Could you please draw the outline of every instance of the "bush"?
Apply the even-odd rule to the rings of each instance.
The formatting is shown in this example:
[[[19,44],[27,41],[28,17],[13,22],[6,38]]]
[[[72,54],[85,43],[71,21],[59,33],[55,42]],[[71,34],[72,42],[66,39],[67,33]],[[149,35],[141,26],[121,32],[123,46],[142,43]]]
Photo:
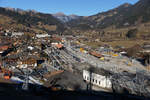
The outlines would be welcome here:
[[[142,49],[140,45],[136,45],[132,47],[127,49],[127,56],[130,57],[136,57],[137,56],[137,52],[138,54]]]
[[[138,30],[136,29],[131,29],[131,31],[130,29],[126,35],[126,37],[131,38],[136,38]]]

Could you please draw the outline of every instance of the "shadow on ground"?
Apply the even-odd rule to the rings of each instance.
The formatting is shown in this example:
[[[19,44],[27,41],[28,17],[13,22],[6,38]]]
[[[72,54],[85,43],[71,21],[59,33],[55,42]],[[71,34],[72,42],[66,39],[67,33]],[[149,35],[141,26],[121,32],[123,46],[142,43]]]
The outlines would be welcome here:
[[[64,90],[60,91],[53,91],[49,88],[37,85],[29,85],[30,91],[24,91],[20,88],[23,86],[20,84],[12,84],[0,83],[0,100],[150,100],[150,98],[148,98],[132,95],[122,94],[110,93],[102,92],[98,92],[80,91],[68,91]]]

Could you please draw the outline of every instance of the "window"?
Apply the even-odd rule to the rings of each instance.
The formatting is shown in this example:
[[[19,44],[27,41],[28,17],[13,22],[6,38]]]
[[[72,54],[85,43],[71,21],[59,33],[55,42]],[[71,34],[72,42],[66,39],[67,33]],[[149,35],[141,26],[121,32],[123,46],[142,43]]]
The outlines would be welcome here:
[[[86,80],[86,75],[85,78]]]
[[[100,80],[99,82],[99,86],[101,84]]]
[[[97,83],[97,79],[95,82]]]
[[[93,83],[95,81],[93,78]]]
[[[89,77],[87,77],[87,80],[89,80]]]

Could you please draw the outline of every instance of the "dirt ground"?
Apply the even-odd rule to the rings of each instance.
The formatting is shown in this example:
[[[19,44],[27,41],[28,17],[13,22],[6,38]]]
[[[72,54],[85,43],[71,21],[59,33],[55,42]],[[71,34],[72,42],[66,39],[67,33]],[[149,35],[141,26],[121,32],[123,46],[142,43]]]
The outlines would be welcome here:
[[[141,45],[146,42],[150,42],[150,40],[122,40],[124,41],[119,41],[105,42],[86,42],[84,43],[94,48],[100,47],[100,45],[107,44],[111,45],[112,47],[121,46],[125,46],[123,47],[127,48],[131,47],[137,44]]]

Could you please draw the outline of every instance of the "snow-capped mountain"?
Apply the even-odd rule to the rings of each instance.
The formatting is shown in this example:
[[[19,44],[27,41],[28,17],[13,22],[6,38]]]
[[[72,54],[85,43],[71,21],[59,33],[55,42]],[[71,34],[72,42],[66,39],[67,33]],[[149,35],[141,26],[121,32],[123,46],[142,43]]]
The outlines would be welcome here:
[[[80,16],[75,15],[71,14],[73,15],[68,15],[68,16],[61,12],[57,13],[52,15],[60,20],[65,23],[66,22],[68,22],[72,20],[80,18]]]

